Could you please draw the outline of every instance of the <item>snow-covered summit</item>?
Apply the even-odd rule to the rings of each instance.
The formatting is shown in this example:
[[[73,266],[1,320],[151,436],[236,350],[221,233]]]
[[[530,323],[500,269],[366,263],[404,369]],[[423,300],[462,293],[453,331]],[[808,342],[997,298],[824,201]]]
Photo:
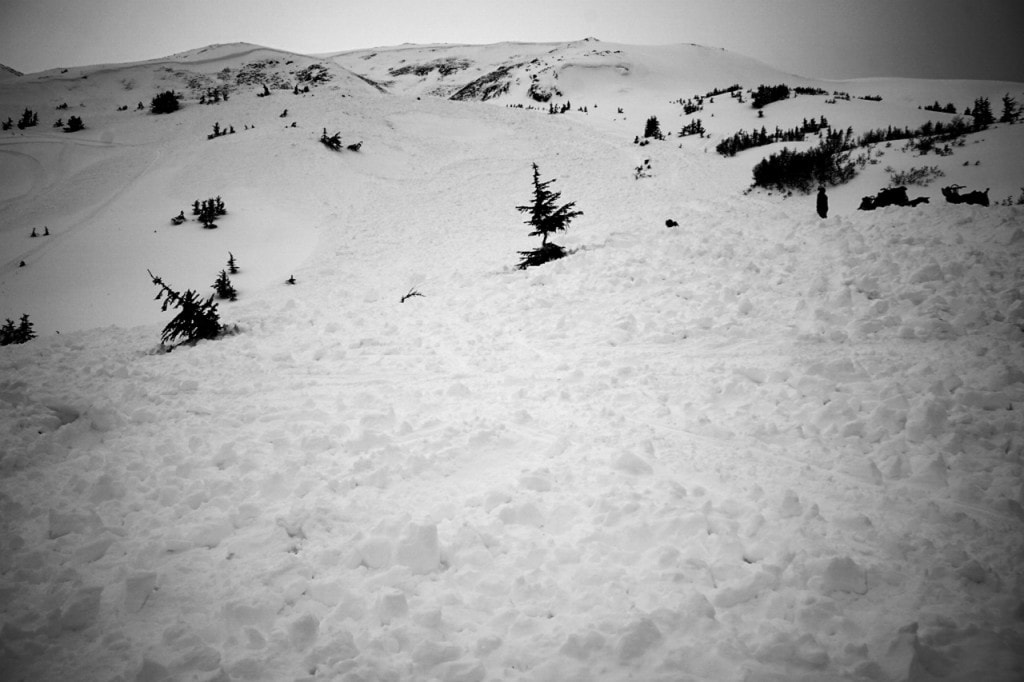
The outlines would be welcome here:
[[[582,99],[611,91],[631,91],[680,96],[698,91],[703,92],[727,81],[758,79],[762,82],[794,81],[794,77],[749,58],[720,50],[694,45],[634,46],[603,42],[593,38],[561,43],[501,43],[489,45],[406,45],[398,47],[351,51],[330,55],[334,62],[378,82],[392,92],[405,95],[452,97],[456,99],[493,100],[511,104],[545,102],[554,97]]]

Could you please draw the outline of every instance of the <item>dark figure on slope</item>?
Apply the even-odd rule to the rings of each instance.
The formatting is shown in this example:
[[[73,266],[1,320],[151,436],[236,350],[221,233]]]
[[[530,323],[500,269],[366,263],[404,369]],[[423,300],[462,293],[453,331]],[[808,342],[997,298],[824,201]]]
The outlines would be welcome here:
[[[825,188],[823,185],[819,187],[816,205],[818,215],[823,219],[828,217],[828,199]]]

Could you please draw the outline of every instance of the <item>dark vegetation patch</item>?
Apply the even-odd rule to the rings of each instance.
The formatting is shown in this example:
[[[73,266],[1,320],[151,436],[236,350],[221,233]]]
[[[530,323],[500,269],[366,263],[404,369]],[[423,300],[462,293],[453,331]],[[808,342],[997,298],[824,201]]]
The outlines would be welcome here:
[[[469,68],[472,64],[467,60],[454,57],[444,58],[423,64],[412,64],[405,66],[393,68],[389,70],[389,74],[394,77],[412,74],[418,77],[425,77],[436,70],[442,78]]]

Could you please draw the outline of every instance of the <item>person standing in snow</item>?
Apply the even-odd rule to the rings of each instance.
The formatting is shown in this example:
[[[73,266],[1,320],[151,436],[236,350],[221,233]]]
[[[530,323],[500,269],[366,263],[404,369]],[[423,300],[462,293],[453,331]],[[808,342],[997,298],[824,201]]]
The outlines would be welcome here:
[[[817,212],[822,219],[827,218],[828,210],[828,199],[824,185],[820,185],[819,188],[817,198]]]

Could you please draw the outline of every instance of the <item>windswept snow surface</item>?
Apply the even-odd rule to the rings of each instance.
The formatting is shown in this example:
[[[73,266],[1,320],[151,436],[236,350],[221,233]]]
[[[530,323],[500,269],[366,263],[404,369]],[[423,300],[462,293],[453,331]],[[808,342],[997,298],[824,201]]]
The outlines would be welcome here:
[[[1024,432],[1024,206],[952,206],[941,202],[935,185],[910,191],[934,197],[926,206],[856,212],[858,197],[885,185],[873,165],[851,186],[832,190],[832,216],[820,221],[809,197],[743,193],[761,149],[725,160],[696,138],[632,145],[648,114],[675,115],[661,96],[630,100],[625,120],[611,99],[591,113],[556,116],[496,106],[323,89],[304,97],[239,90],[226,105],[190,105],[167,118],[111,114],[75,137],[41,130],[0,139],[0,161],[21,178],[2,183],[3,287],[48,328],[29,344],[0,348],[0,671],[4,680],[440,680],[451,682],[498,680],[1019,680],[1024,674]],[[177,286],[207,290],[230,249],[239,260],[239,302],[219,305],[236,334],[163,354],[157,344],[163,322],[145,267]],[[515,271],[516,252],[536,245],[515,206],[529,200],[532,161],[584,215],[556,239],[574,254],[539,268]],[[1021,126],[1000,126],[943,161],[950,182],[1020,184]],[[213,194],[222,194],[230,211],[215,231],[167,224],[176,211]],[[81,278],[125,293],[119,302],[100,298],[83,318],[57,302],[80,296]],[[703,115],[725,134],[750,110],[726,99]],[[365,144],[359,152],[331,153],[315,141],[324,127]],[[207,142],[212,121],[256,128]],[[807,98],[804,113],[769,108],[767,116],[818,115],[822,99]],[[90,277],[71,255],[85,248],[104,277]],[[56,235],[28,240],[28,228],[46,220]],[[885,162],[935,163],[887,151]],[[856,118],[861,102],[825,112]],[[33,298],[20,280],[52,288]],[[650,159],[651,177],[633,178],[642,160]],[[1013,154],[979,156],[984,144]]]

